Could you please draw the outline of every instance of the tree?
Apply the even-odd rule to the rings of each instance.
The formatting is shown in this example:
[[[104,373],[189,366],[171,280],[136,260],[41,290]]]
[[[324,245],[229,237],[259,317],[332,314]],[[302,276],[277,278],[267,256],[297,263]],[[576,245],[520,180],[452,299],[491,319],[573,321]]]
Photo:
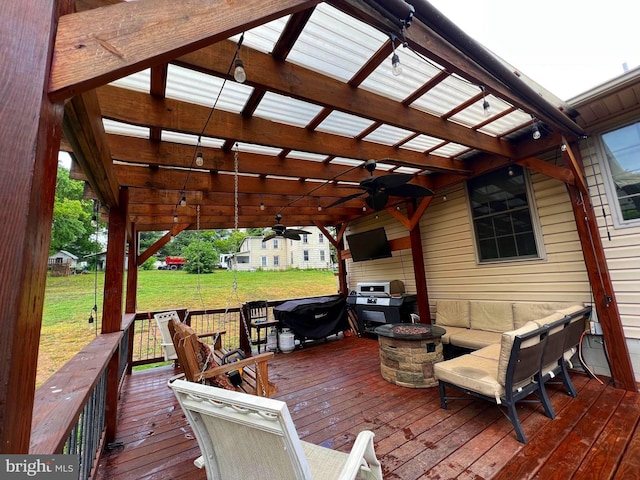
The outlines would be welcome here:
[[[184,268],[188,273],[212,273],[216,268],[218,261],[217,253],[214,249],[212,243],[209,241],[196,240],[183,249],[182,255],[187,261],[187,262]]]
[[[66,250],[78,256],[82,256],[96,251],[99,245],[95,236],[96,229],[93,222],[93,200],[83,199],[84,189],[83,182],[72,180],[69,176],[69,171],[62,167],[58,167],[56,183],[50,252],[53,253],[59,250]],[[100,222],[97,215],[94,222]]]

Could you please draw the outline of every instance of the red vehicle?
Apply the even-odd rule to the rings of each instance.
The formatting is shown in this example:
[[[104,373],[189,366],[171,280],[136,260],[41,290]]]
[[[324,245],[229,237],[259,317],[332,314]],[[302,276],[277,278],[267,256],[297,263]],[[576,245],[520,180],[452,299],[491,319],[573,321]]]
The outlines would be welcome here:
[[[165,264],[157,268],[160,270],[179,270],[183,269],[184,265],[186,264],[186,260],[182,257],[176,256],[167,256],[165,260]]]

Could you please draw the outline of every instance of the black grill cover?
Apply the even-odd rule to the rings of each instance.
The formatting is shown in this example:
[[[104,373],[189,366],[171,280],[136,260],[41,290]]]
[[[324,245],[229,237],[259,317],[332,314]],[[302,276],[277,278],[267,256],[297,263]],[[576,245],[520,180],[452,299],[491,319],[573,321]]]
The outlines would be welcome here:
[[[332,295],[334,296],[318,297],[287,301],[273,309],[274,317],[281,322],[282,326],[290,328],[295,335],[302,338],[321,339],[345,330],[349,329],[346,307],[346,301],[342,295]]]

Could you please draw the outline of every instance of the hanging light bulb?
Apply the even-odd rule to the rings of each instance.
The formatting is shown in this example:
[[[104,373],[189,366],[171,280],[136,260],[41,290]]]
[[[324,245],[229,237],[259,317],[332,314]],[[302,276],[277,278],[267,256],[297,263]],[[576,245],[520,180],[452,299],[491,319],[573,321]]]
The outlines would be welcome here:
[[[317,209],[319,212],[322,211],[322,207],[319,203]]]
[[[197,154],[195,162],[198,167],[202,167],[204,164],[204,162],[202,152],[199,151]]]
[[[243,62],[240,58],[236,58],[235,62],[234,77],[235,81],[239,83],[244,83],[246,80],[246,72],[244,68]]]
[[[265,206],[263,202],[261,202],[259,207],[261,211],[264,211],[265,210]]]
[[[366,205],[363,205],[362,210],[364,212],[366,212],[367,208],[366,209]]]
[[[541,134],[539,129],[538,129],[537,125],[534,125],[532,131],[532,136],[534,140],[538,140],[541,138]]]
[[[491,115],[491,108],[490,104],[486,98],[485,94],[486,90],[484,86],[480,86],[480,88],[483,94],[483,104],[482,104],[484,116],[487,117]]]
[[[184,207],[185,205],[186,207],[187,203],[186,196],[182,196],[181,200],[180,201],[180,206]]]
[[[565,152],[566,150],[567,152],[567,145],[564,143],[562,143],[561,146],[561,151]]]
[[[402,66],[400,62],[399,56],[395,53],[395,49],[394,52],[392,56],[392,72],[394,76],[398,76],[402,74]]]
[[[514,174],[514,171],[511,165],[508,168],[508,174],[511,178]]]
[[[174,223],[178,222],[178,215],[176,214],[174,214],[173,221]]]

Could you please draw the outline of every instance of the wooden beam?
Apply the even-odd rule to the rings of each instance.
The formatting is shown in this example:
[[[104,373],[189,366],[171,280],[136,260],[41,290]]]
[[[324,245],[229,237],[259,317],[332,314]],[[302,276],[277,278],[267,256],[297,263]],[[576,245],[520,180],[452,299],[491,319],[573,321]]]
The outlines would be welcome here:
[[[581,165],[577,158],[579,147],[575,144],[570,144],[563,135],[562,140],[562,144],[564,148],[563,153],[565,160],[572,172],[575,178],[575,182],[576,186],[583,194],[587,195],[589,194],[587,185]],[[577,147],[574,152],[573,146]]]
[[[170,242],[172,238],[176,236],[179,233],[187,228],[188,224],[179,224],[181,225],[176,225],[168,232],[164,236],[157,240],[154,244],[149,247],[138,257],[137,261],[137,265],[140,266],[147,260],[156,253],[164,246]]]
[[[320,132],[311,132],[306,129],[282,124],[257,117],[245,118],[240,115],[218,110],[207,124],[211,108],[171,99],[154,99],[147,94],[113,86],[106,86],[98,89],[98,96],[104,117],[131,124],[161,127],[169,130],[196,135],[200,135],[205,124],[204,136],[228,140],[265,145],[278,148],[291,149],[331,156],[353,158],[362,160],[388,158],[396,158],[408,161],[425,169],[454,171],[467,166],[462,162],[434,155],[426,155],[419,152],[404,150],[376,143]]]
[[[111,207],[118,205],[118,184],[113,169],[111,154],[104,130],[100,109],[95,91],[90,91],[71,99],[65,106],[65,113],[63,126],[65,137],[72,146],[74,153],[74,158],[83,170],[92,189],[102,203]]]
[[[409,235],[411,246],[412,261],[416,286],[418,313],[421,323],[431,324],[429,305],[428,290],[425,269],[424,256],[420,229],[418,220],[416,221]],[[428,197],[428,202],[423,202],[424,208],[417,210],[415,200],[407,202],[407,212],[409,217],[413,219],[419,218],[426,207],[429,203],[432,197]]]
[[[3,2],[0,18],[0,62],[2,97],[0,104],[0,124],[2,128],[0,139],[0,199],[2,203],[0,241],[4,258],[0,265],[0,330],[0,386],[0,454],[24,454],[29,452],[38,356],[56,182],[57,158],[62,130],[63,105],[52,102],[45,94],[53,46],[53,37],[60,14],[72,11],[72,1],[48,0],[25,0],[20,2]]]
[[[538,158],[531,157],[530,157],[513,162],[521,166],[526,167],[533,171],[537,172],[549,177],[557,179],[567,184],[576,186],[575,176],[571,170],[564,167],[557,166]]]
[[[223,0],[186,0],[179,2],[172,0],[147,0],[136,2],[126,2],[76,13],[62,17],[57,31],[54,58],[49,89],[52,98],[59,100],[74,96],[135,72],[164,63],[178,56],[230,37],[264,23],[313,6],[319,2],[315,0],[263,0],[257,1]]]

